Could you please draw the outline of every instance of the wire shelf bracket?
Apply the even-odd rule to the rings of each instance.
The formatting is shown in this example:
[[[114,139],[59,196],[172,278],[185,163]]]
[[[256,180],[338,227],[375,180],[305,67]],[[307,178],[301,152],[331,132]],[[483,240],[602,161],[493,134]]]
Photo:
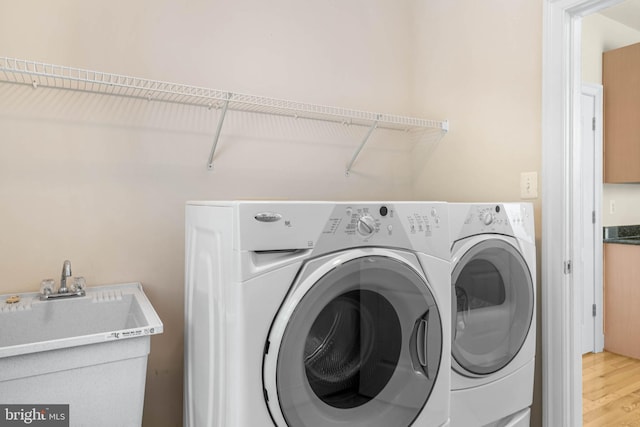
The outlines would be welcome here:
[[[299,118],[366,127],[368,131],[347,166],[345,174],[349,176],[354,163],[376,128],[402,132],[419,133],[423,131],[435,131],[439,139],[449,131],[449,121],[442,121],[349,109],[237,93],[167,82],[63,66],[28,60],[5,57],[0,57],[0,82],[27,85],[36,89],[41,87],[76,91],[122,97],[213,108],[222,108],[219,118],[207,164],[207,169],[212,170],[215,153],[221,134],[226,114],[229,110],[278,116]]]
[[[355,161],[366,144],[374,131],[378,125],[378,120],[376,119],[361,142],[359,146],[355,152],[347,166],[345,173],[345,176],[349,177],[353,165]]]
[[[207,167],[211,171],[213,168],[213,162],[214,156],[219,139],[223,124],[227,111],[229,103],[232,97],[232,93],[228,93],[226,99],[223,104],[221,113],[219,118],[213,143],[208,160]]]

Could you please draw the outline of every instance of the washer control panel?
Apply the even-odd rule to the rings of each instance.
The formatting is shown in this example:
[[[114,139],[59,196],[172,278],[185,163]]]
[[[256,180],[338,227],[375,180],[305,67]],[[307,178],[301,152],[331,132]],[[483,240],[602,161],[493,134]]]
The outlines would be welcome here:
[[[344,215],[340,215],[340,209],[336,210],[330,219],[330,230],[325,229],[325,235],[329,230],[333,235],[338,228],[337,225],[344,224],[340,231],[344,234],[352,236],[358,236],[363,239],[368,239],[380,232],[382,225],[382,216],[373,206],[349,205],[344,210]],[[389,215],[389,208],[384,206],[385,216]]]
[[[365,239],[378,235],[392,235],[400,227],[410,234],[419,234],[427,237],[431,236],[434,227],[439,227],[441,220],[441,213],[435,206],[428,209],[399,209],[404,212],[399,212],[394,205],[384,205],[376,206],[348,205],[344,210],[344,215],[339,215],[340,210],[334,211],[322,234],[340,234],[353,235]]]
[[[434,202],[409,202],[377,203],[338,203],[325,225],[319,243],[323,250],[331,246],[364,246],[368,245],[425,249],[432,246],[441,245],[441,241],[448,242],[449,235],[446,223],[448,219],[448,209],[446,204]],[[443,247],[448,247],[446,243]]]
[[[378,246],[415,250],[435,255],[445,259],[450,258],[449,225],[449,208],[445,202],[238,202],[241,223],[236,244],[237,249],[260,251],[302,249],[312,249],[319,253],[353,247]]]

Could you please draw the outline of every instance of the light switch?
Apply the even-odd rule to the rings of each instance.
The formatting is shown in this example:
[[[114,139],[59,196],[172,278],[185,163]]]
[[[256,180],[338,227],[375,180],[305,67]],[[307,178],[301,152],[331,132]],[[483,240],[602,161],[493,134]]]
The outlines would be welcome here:
[[[524,199],[534,199],[538,197],[538,176],[537,172],[521,172],[520,188],[521,198]]]

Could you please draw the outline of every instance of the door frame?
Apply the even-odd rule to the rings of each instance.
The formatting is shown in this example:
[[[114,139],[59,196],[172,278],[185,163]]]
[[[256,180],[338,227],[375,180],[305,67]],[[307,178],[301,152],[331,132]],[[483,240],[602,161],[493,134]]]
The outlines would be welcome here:
[[[543,4],[542,132],[542,242],[541,246],[542,272],[541,276],[542,348],[542,404],[544,426],[580,426],[582,422],[582,391],[580,314],[582,307],[572,274],[572,260],[576,259],[575,230],[576,195],[582,188],[582,180],[575,177],[574,164],[581,153],[575,149],[574,140],[580,134],[581,50],[581,18],[621,2],[623,0],[545,0]]]

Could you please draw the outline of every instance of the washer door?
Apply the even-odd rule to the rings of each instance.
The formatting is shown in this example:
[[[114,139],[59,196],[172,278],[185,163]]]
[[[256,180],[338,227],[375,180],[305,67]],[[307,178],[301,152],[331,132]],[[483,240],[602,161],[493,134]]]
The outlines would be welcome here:
[[[533,318],[534,300],[534,293],[532,277],[526,262],[515,246],[501,238],[484,238],[471,245],[463,245],[459,251],[461,255],[459,261],[455,262],[458,256],[454,254],[454,266],[452,274],[453,297],[452,350],[452,365],[455,370],[464,375],[474,377],[487,375],[496,372],[508,365],[518,353],[526,339]]]
[[[265,384],[267,401],[274,421],[281,426],[324,426],[347,425],[351,427],[409,426],[424,407],[435,382],[442,354],[442,330],[441,319],[435,301],[423,276],[417,272],[418,262],[412,254],[399,255],[391,251],[378,251],[376,255],[362,256],[363,250],[354,250],[356,256],[348,253],[318,260],[302,268],[316,270],[296,285],[283,305],[272,327],[265,359]]]

